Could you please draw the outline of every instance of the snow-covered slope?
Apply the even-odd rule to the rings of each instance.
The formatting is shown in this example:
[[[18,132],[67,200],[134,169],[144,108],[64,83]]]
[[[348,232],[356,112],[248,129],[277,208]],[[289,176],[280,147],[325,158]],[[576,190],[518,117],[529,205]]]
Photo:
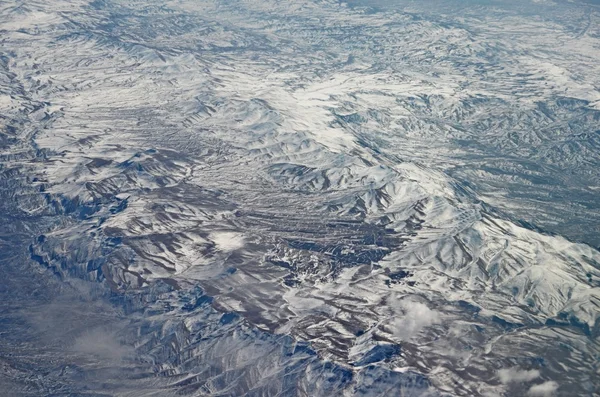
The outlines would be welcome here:
[[[158,376],[155,393],[178,392],[191,395],[552,395],[592,395],[600,389],[600,277],[599,226],[600,100],[600,12],[592,5],[553,3],[439,4],[436,11],[426,2],[341,3],[333,1],[58,1],[7,2],[0,11],[1,60],[2,169],[8,182],[3,193],[15,215],[2,232],[45,216],[54,220],[29,230],[27,256],[67,284],[81,279],[102,284],[113,295],[113,303],[138,322],[122,333],[137,359],[152,366],[140,380]]]

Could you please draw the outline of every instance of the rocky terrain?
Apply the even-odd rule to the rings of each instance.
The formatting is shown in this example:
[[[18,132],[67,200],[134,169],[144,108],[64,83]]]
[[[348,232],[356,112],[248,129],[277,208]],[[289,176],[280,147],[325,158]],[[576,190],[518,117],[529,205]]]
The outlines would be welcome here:
[[[0,388],[15,396],[169,396],[596,396],[600,387],[600,11],[593,2],[445,1],[441,2],[371,1],[58,0],[51,2],[11,0],[0,5],[0,273],[5,282],[0,289]]]

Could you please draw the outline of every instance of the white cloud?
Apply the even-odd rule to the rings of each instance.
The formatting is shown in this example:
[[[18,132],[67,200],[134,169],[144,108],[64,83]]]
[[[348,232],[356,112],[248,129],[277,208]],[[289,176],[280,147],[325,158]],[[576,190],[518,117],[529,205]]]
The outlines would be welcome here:
[[[513,382],[528,382],[534,380],[540,376],[540,372],[537,370],[521,370],[516,367],[512,368],[502,369],[498,371],[498,375],[500,380],[503,384],[507,384]]]
[[[100,358],[111,361],[119,361],[123,360],[127,357],[133,355],[134,349],[119,342],[118,338],[115,332],[109,329],[97,328],[84,333],[75,339],[72,348],[75,351],[94,355]]]
[[[244,238],[241,234],[233,232],[215,232],[210,235],[211,240],[213,240],[216,245],[217,249],[224,252],[230,252],[242,248],[245,244]]]
[[[429,308],[428,306],[423,303],[409,300],[404,300],[400,302],[400,306],[403,312],[396,317],[390,324],[395,335],[399,338],[407,340],[416,335],[424,328],[440,322],[440,317],[438,312]]]
[[[548,381],[541,384],[535,385],[530,388],[527,395],[534,397],[548,397],[553,395],[558,388],[558,383],[552,381]]]

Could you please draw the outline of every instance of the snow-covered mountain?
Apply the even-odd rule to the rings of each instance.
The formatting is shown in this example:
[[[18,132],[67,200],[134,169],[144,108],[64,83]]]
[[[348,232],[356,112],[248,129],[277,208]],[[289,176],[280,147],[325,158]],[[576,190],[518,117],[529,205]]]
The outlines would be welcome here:
[[[51,2],[10,0],[0,6],[0,140],[2,277],[8,281],[0,293],[4,310],[0,331],[11,337],[0,345],[0,384],[10,395],[413,396],[595,396],[600,388],[600,172],[600,8],[582,2],[444,1],[359,1],[59,0]]]

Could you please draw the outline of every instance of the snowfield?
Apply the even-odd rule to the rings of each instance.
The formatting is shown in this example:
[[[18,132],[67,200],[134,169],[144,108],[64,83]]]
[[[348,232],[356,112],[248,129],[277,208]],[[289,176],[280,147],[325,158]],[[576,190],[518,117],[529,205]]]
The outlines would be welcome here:
[[[5,312],[0,330],[17,338],[0,344],[0,386],[13,395],[232,396],[594,396],[600,389],[600,128],[600,8],[592,3],[550,1],[459,2],[268,0],[207,1],[59,0],[50,2],[9,0],[0,6],[0,173],[1,177],[0,276],[9,280],[0,294]],[[16,331],[32,321],[39,333]]]

